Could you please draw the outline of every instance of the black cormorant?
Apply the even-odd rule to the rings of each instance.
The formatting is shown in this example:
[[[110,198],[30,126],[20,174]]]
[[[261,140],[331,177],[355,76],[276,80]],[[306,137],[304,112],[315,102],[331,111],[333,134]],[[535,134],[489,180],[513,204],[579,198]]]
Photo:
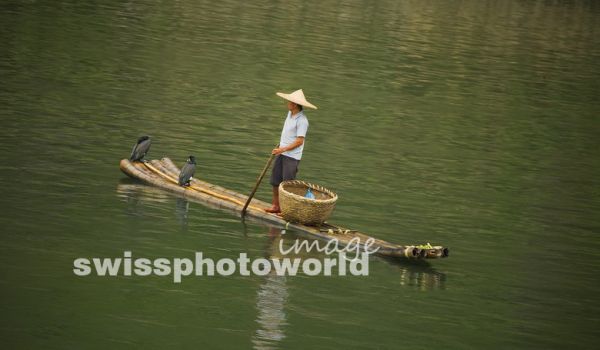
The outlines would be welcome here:
[[[136,144],[134,145],[130,158],[131,161],[141,161],[147,153],[149,151],[151,143],[151,140],[149,136],[143,136],[138,139],[138,140]]]
[[[190,155],[187,161],[182,168],[182,169],[179,176],[179,182],[178,180],[179,185],[184,186],[188,186],[190,185],[190,181],[194,174],[196,166],[195,157]]]

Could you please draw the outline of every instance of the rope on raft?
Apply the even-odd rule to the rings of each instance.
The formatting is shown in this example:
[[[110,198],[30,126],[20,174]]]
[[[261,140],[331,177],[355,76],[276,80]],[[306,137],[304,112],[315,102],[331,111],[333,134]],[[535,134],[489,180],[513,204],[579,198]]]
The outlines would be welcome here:
[[[222,195],[212,191],[204,189],[191,185],[184,188],[194,190],[228,201],[232,202],[239,205],[244,206],[245,204],[238,200],[227,196]],[[167,180],[179,186],[179,182],[174,178],[164,173],[157,169],[148,162],[142,162],[148,169]],[[250,205],[249,208],[256,210],[263,211],[263,209]]]

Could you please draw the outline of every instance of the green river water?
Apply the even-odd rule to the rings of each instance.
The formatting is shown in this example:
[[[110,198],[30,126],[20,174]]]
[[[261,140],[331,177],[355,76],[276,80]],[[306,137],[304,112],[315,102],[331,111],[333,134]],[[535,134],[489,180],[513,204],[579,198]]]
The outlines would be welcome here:
[[[2,187],[0,194],[0,344],[6,349],[206,348],[211,349],[330,349],[353,348],[471,349],[596,348],[599,341],[600,193],[600,5],[593,1],[111,1],[7,1],[0,2],[0,143]],[[340,197],[331,221],[398,244],[438,243],[450,248],[450,258],[421,263],[393,262],[373,256],[368,277],[276,276],[185,277],[179,285],[161,276],[78,277],[73,274],[73,260],[79,257],[122,257],[125,250],[139,257],[192,257],[197,250],[214,259],[271,256],[281,231],[257,222],[242,223],[238,217],[133,181],[118,171],[119,159],[127,157],[136,138],[144,133],[154,137],[150,158],[168,156],[181,165],[190,153],[198,159],[197,177],[248,194],[279,135],[287,109],[275,91],[290,92],[300,87],[319,110],[307,110],[310,126],[298,177],[334,189]],[[257,196],[268,201],[270,188],[265,181]]]

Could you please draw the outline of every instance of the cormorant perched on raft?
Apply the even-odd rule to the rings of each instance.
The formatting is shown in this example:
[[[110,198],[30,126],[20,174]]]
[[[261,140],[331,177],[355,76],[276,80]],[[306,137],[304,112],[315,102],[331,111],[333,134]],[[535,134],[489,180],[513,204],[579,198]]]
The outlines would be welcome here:
[[[141,161],[147,153],[149,151],[151,144],[151,140],[149,136],[143,136],[138,139],[138,140],[136,144],[134,145],[130,158],[131,161]]]
[[[179,176],[179,180],[178,182],[180,186],[188,186],[190,185],[190,181],[192,178],[194,174],[196,166],[195,157],[191,155],[190,155],[188,159],[182,168],[182,169]]]

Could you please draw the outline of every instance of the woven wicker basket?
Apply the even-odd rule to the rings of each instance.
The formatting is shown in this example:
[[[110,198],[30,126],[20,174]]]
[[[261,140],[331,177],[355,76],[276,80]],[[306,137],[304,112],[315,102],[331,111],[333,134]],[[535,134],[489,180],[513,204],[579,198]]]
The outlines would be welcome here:
[[[285,220],[306,225],[320,225],[331,215],[338,197],[335,193],[323,187],[298,180],[283,181],[279,187],[279,197],[282,216]],[[304,197],[309,187],[310,187],[316,199],[309,199]]]

